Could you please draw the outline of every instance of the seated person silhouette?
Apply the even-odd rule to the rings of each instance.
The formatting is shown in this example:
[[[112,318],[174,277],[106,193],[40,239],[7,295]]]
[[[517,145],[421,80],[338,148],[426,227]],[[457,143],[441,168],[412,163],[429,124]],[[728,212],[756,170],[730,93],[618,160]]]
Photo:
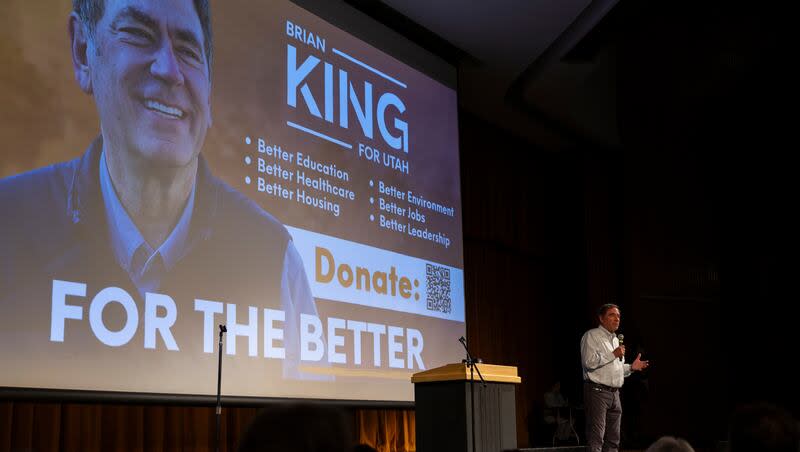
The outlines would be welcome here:
[[[767,402],[759,401],[737,407],[731,417],[729,425],[729,452],[746,452],[750,451],[769,452],[797,452],[800,448],[800,427],[797,421],[790,412],[783,408]]]
[[[545,423],[554,429],[553,442],[569,440],[573,436],[577,439],[577,434],[574,428],[573,421],[568,401],[560,391],[561,386],[560,381],[556,381],[548,392],[544,393],[544,406],[543,415]]]
[[[303,403],[281,403],[266,407],[252,420],[242,437],[238,448],[238,452],[352,452],[354,445],[352,437],[352,426],[343,410],[330,405]]]

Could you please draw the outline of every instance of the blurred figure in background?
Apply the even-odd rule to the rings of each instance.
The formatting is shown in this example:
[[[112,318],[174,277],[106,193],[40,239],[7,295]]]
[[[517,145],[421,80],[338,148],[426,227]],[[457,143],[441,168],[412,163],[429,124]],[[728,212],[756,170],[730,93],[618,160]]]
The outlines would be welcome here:
[[[737,408],[731,418],[729,433],[729,452],[800,452],[800,439],[797,420],[785,410],[774,405],[763,402],[758,402]]]
[[[544,393],[544,408],[543,415],[545,423],[552,428],[554,441],[557,440],[561,441],[568,440],[573,434],[577,437],[577,433],[573,433],[573,428],[571,412],[569,410],[569,404],[567,398],[560,392],[561,386],[560,381],[556,381],[548,392]]]

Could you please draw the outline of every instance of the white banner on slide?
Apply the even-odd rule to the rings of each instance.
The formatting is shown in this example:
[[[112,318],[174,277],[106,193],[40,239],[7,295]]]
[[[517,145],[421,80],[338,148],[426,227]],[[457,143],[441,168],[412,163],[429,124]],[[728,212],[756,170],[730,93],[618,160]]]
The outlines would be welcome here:
[[[314,297],[461,322],[465,322],[464,297],[464,270],[393,252],[293,227],[287,226],[302,259]]]

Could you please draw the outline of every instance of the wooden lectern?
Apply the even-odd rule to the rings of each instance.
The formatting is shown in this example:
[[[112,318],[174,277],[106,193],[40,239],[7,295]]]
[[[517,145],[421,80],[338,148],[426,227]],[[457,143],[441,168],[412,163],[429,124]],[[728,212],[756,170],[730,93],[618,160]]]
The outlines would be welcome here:
[[[462,363],[456,363],[417,373],[411,377],[415,386],[416,436],[417,452],[473,452],[472,439],[472,414],[469,367]],[[484,364],[476,364],[486,382],[486,387],[482,387],[477,369],[474,373],[474,398],[475,452],[497,452],[517,448],[516,436],[515,385],[521,382],[516,367]]]

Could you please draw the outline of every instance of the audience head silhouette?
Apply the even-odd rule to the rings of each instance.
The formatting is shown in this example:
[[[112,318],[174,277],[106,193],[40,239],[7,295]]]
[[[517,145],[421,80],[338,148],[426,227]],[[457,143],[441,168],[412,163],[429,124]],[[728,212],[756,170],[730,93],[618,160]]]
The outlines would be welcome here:
[[[366,444],[359,444],[352,450],[355,452],[376,452],[378,451],[374,448]]]
[[[645,452],[695,452],[691,445],[686,440],[670,436],[664,436],[660,438],[647,448]]]
[[[239,444],[238,452],[254,452],[258,451],[279,452],[349,452],[353,451],[352,426],[343,410],[327,405],[304,403],[289,403],[270,406],[260,411],[247,428]]]

